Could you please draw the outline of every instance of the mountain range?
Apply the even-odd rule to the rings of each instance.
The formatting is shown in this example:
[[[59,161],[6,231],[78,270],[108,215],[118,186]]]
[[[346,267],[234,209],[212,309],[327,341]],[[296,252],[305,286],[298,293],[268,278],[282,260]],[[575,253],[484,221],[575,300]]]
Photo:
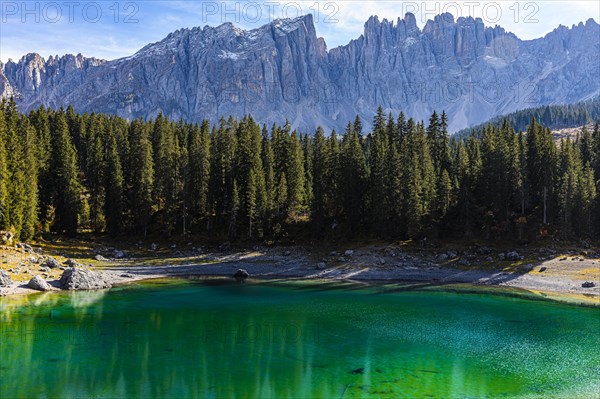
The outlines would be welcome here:
[[[358,114],[368,126],[379,104],[388,112],[403,112],[412,118],[425,119],[435,110],[446,110],[452,132],[516,110],[551,104],[577,103],[600,94],[600,25],[592,19],[569,28],[560,26],[542,38],[524,41],[499,26],[486,27],[481,19],[455,18],[448,13],[437,16],[420,29],[410,12],[395,22],[373,16],[365,23],[363,35],[345,45],[328,50],[324,39],[317,37],[312,15],[277,20],[253,30],[243,30],[228,22],[219,26],[176,30],[160,42],[147,45],[132,56],[109,61],[77,55],[51,56],[47,59],[35,53],[27,54],[17,62],[0,63],[0,98],[14,96],[21,111],[25,112],[43,105],[54,108],[71,105],[78,111],[115,114],[129,119],[157,117],[158,113],[192,122],[208,119],[215,123],[221,116],[250,114],[261,123],[282,123],[287,117],[294,128],[311,133],[316,126],[341,129]]]

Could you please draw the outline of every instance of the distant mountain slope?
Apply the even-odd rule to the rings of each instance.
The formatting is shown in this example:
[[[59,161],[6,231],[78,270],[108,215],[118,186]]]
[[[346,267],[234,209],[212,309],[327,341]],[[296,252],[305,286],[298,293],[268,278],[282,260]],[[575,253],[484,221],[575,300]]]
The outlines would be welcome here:
[[[584,127],[586,128],[588,132],[593,133],[595,126],[595,124],[591,123],[589,124],[576,127],[552,130],[552,134],[555,140],[558,142],[562,139],[576,140],[579,135],[580,137],[581,132]]]
[[[579,128],[584,125],[600,122],[600,97],[575,104],[543,106],[544,107],[529,108],[493,118],[485,123],[461,130],[455,134],[455,137],[464,137],[470,135],[472,131],[481,132],[484,127],[490,124],[498,126],[506,119],[516,131],[525,131],[530,123],[533,116],[541,124],[555,131],[566,129]]]
[[[363,35],[347,44],[328,51],[323,38],[317,38],[312,15],[276,21],[248,32],[227,23],[220,26],[177,30],[158,43],[149,44],[131,57],[108,61],[69,55],[44,59],[37,54],[29,54],[18,61],[0,65],[0,96],[16,96],[21,111],[28,111],[42,104],[53,107],[72,105],[79,112],[99,112],[116,114],[130,119],[155,117],[160,111],[173,119],[196,121],[207,118],[214,122],[222,115],[251,113],[257,121],[270,124],[289,118],[294,127],[311,132],[317,125],[339,129],[358,114],[369,124],[378,105],[391,112],[403,111],[409,116],[424,120],[435,110],[447,110],[451,132],[527,107],[558,103],[575,103],[600,94],[600,25],[591,19],[569,29],[562,25],[542,38],[524,41],[500,27],[485,27],[481,19],[457,18],[447,14],[437,16],[420,29],[413,14],[408,14],[394,23],[373,16],[366,22]]]

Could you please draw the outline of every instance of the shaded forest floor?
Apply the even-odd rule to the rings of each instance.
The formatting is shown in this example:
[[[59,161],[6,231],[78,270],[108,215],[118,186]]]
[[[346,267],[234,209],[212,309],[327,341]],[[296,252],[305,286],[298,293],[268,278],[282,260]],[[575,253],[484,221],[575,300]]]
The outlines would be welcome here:
[[[112,276],[115,284],[150,278],[200,276],[231,276],[239,267],[247,270],[252,277],[266,279],[304,279],[349,280],[373,282],[410,281],[420,286],[433,285],[469,284],[486,287],[495,286],[526,290],[539,295],[556,293],[579,297],[586,302],[600,306],[600,248],[586,243],[575,245],[564,243],[539,244],[517,247],[500,244],[496,245],[459,242],[429,243],[365,241],[336,244],[277,246],[221,243],[201,244],[191,239],[183,241],[159,240],[134,241],[89,235],[83,235],[74,239],[53,237],[52,240],[31,242],[31,249],[0,246],[0,269],[7,271],[15,283],[11,289],[3,288],[4,294],[31,292],[23,286],[35,275],[40,275],[47,280],[57,280],[67,266],[63,263],[70,259],[88,268],[102,271]],[[57,268],[47,268],[44,262],[51,256],[62,265]],[[594,282],[594,287],[582,287],[583,282]]]

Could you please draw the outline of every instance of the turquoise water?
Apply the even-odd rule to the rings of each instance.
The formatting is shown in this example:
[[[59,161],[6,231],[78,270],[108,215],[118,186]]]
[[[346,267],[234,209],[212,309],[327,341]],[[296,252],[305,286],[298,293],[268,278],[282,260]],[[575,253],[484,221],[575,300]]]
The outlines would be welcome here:
[[[455,293],[439,291],[408,291],[392,287],[363,288],[350,285],[332,290],[330,284],[241,284],[212,280],[198,281],[161,281],[98,292],[55,293],[0,300],[0,398],[396,398],[596,398],[600,396],[600,310],[562,304],[482,294]]]

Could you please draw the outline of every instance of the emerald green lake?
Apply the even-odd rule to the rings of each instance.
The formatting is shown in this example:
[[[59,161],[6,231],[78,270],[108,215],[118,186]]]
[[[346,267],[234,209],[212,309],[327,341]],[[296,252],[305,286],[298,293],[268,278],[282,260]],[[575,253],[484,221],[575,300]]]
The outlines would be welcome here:
[[[308,398],[600,398],[600,309],[486,294],[444,292],[440,290],[404,290],[397,286],[361,287],[349,285],[333,289],[331,284],[304,283],[292,284],[253,283],[239,284],[221,280],[164,280],[96,292],[52,293],[19,298],[0,298],[0,398]]]

